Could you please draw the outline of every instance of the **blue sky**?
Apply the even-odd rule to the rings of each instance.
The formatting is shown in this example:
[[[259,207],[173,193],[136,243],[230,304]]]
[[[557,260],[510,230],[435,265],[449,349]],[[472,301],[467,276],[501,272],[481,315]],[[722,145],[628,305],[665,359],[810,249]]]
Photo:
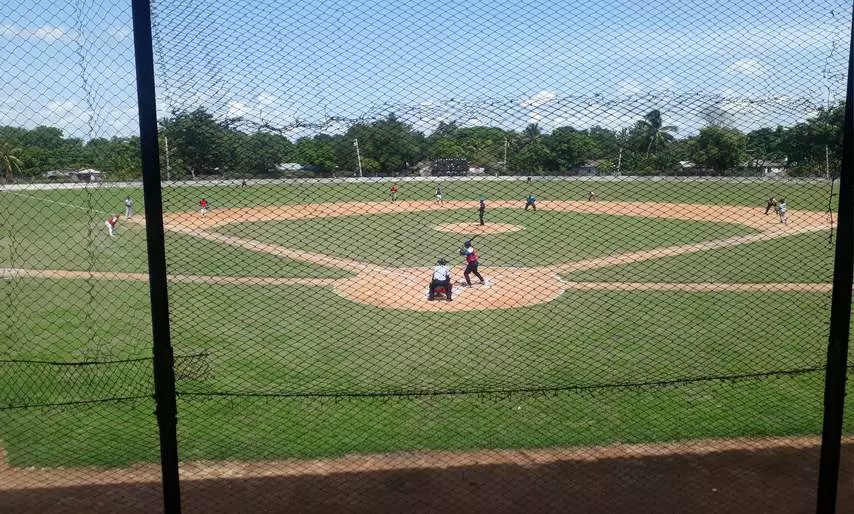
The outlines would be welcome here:
[[[719,1],[476,1],[414,0],[352,2],[291,0],[160,0],[154,1],[159,107],[162,112],[205,106],[221,118],[237,116],[278,126],[319,125],[332,134],[347,128],[335,118],[371,120],[391,112],[427,132],[441,120],[519,129],[534,121],[549,129],[560,125],[625,127],[653,108],[661,108],[666,120],[690,135],[713,116],[745,130],[803,119],[816,106],[841,98],[844,91],[851,9],[843,0],[791,1],[749,0],[742,5]],[[136,131],[130,1],[96,0],[58,1],[25,0],[0,7],[0,71],[6,80],[0,81],[0,123],[24,126],[51,124],[79,137],[126,135]],[[301,128],[287,132],[292,137],[314,134],[317,129]]]

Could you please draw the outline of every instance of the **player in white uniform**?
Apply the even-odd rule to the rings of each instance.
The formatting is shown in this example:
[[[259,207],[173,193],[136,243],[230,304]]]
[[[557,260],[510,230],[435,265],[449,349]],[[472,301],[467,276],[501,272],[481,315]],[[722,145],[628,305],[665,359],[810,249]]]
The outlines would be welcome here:
[[[447,265],[446,259],[440,258],[433,270],[433,273],[429,288],[428,300],[434,300],[436,294],[436,290],[441,287],[445,289],[445,296],[447,301],[452,301],[451,267]]]

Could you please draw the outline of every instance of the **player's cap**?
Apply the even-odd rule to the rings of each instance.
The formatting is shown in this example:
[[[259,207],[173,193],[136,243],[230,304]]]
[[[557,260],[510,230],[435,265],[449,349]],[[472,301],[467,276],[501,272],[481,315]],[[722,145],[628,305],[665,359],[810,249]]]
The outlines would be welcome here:
[[[471,240],[466,240],[464,244],[465,247],[471,247],[472,245],[472,244]]]
[[[441,257],[440,257],[437,262],[440,266],[441,265],[447,264],[447,260],[445,258]]]

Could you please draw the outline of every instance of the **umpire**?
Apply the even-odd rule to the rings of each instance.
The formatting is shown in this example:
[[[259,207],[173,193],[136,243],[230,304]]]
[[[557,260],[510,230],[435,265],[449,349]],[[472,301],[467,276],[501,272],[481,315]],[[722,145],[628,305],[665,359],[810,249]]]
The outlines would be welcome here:
[[[437,288],[444,287],[447,302],[452,300],[452,288],[450,272],[450,269],[445,258],[439,258],[435,267],[434,267],[432,279],[430,283],[429,290],[428,300],[434,300]]]

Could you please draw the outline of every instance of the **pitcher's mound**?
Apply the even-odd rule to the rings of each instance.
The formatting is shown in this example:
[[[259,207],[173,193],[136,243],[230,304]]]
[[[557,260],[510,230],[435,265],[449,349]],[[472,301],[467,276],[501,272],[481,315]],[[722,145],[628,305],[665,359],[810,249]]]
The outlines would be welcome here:
[[[435,230],[443,232],[451,232],[466,235],[489,234],[495,233],[514,232],[523,230],[525,228],[520,226],[511,224],[487,223],[484,226],[477,223],[455,223],[453,224],[445,224],[434,227]]]

